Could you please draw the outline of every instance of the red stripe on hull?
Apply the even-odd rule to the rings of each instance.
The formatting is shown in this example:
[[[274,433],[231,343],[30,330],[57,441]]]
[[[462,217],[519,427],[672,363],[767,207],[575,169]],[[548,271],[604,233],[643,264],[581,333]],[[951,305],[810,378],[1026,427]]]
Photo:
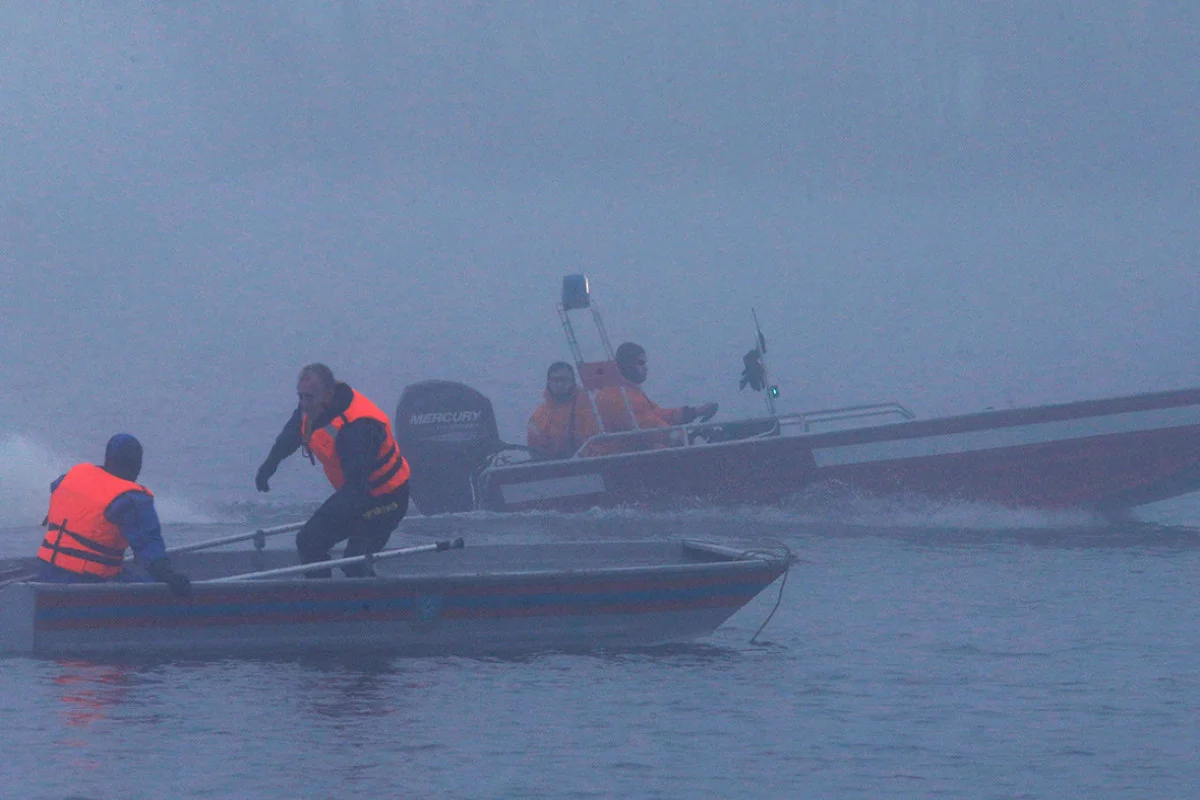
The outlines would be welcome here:
[[[1185,436],[1177,431],[1158,431],[966,453],[831,467],[822,470],[820,477],[843,482],[866,491],[883,494],[912,493],[935,497],[990,502],[1011,506],[1055,509],[1131,507],[1171,496],[1175,485],[1192,485],[1200,468],[1200,430],[1190,429]]]
[[[1200,490],[1200,424],[1155,427],[1151,420],[1166,415],[1200,416],[1200,390],[1183,391],[893,424],[824,433],[756,439],[603,458],[539,463],[499,469],[487,478],[482,505],[493,510],[551,509],[571,512],[592,507],[652,503],[670,497],[695,498],[718,504],[775,503],[819,481],[840,481],[855,489],[880,494],[914,494],[1031,508],[1120,510]],[[597,474],[603,478],[604,493],[544,497],[521,502],[504,502],[503,486],[527,487],[543,481]],[[856,453],[849,462],[819,467],[813,452]],[[967,452],[936,452],[938,442],[955,441]],[[918,451],[927,444],[933,455],[905,455],[905,450]],[[1087,436],[1094,425],[1101,435]],[[1144,425],[1144,430],[1119,430]]]

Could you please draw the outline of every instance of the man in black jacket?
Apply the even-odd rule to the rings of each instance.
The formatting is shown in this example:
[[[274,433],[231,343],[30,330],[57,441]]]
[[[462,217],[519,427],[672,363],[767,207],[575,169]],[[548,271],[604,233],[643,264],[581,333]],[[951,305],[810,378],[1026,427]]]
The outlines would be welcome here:
[[[302,369],[297,384],[298,404],[257,473],[256,488],[263,492],[269,491],[269,480],[282,460],[302,448],[314,465],[319,460],[335,491],[299,531],[296,544],[302,564],[329,560],[331,547],[346,539],[344,558],[381,551],[407,511],[409,467],[392,433],[389,419],[375,404],[343,382],[336,381],[331,370],[323,364],[309,364]],[[373,574],[364,564],[345,565],[346,576],[357,577]],[[330,577],[330,569],[307,572],[308,577]]]

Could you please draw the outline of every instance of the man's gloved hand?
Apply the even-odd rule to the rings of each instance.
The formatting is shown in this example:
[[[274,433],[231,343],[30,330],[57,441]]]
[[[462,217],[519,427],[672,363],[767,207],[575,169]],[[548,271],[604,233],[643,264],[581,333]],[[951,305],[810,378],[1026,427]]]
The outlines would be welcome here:
[[[186,597],[190,595],[191,589],[191,583],[190,579],[181,573],[171,572],[165,578],[163,582],[166,583],[171,592],[177,597]]]
[[[276,471],[278,464],[269,459],[260,466],[257,472],[255,482],[256,487],[259,492],[270,492],[269,480]]]
[[[166,584],[172,593],[178,597],[184,597],[190,595],[191,582],[186,576],[175,571],[167,558],[161,558],[147,565],[147,573],[155,580]]]
[[[709,420],[718,411],[718,404],[710,402],[697,407],[689,406],[683,406],[679,424],[689,424],[694,421],[705,422]]]

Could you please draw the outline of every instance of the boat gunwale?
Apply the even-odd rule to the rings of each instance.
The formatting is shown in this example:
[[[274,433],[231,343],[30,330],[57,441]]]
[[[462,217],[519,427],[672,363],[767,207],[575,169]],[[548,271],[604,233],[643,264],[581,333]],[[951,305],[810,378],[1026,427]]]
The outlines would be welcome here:
[[[258,589],[302,588],[321,591],[333,588],[350,589],[389,593],[396,587],[415,584],[504,585],[524,583],[565,581],[586,577],[593,580],[634,578],[645,576],[666,577],[754,572],[761,570],[777,571],[773,581],[789,569],[795,558],[788,552],[779,551],[779,546],[742,550],[699,540],[681,540],[684,553],[690,548],[722,559],[690,562],[675,561],[659,564],[529,569],[508,569],[493,571],[465,571],[394,574],[383,573],[367,579],[339,576],[317,580],[291,577],[212,582],[198,580],[192,583],[194,588],[203,588],[206,595],[222,590],[242,590],[252,586]],[[152,582],[58,583],[26,581],[22,585],[32,586],[38,596],[85,596],[91,594],[140,594],[163,591],[165,586]]]

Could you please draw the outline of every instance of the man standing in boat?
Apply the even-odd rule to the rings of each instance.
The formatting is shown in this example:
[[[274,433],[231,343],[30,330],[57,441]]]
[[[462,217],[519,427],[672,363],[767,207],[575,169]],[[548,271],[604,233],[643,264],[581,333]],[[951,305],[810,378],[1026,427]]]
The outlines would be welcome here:
[[[132,548],[135,558],[153,579],[166,584],[176,596],[186,596],[190,590],[190,580],[173,569],[167,557],[152,492],[135,482],[142,467],[143,448],[133,435],[119,433],[107,442],[103,467],[85,463],[76,465],[52,483],[49,509],[44,522],[47,532],[37,555],[39,560],[38,581],[62,583],[104,582],[116,579],[121,574],[126,550]]]
[[[375,404],[345,383],[336,381],[328,365],[313,363],[302,368],[297,384],[298,404],[257,473],[256,484],[258,491],[269,492],[269,480],[283,460],[301,448],[312,463],[320,462],[335,491],[312,516],[298,534],[296,544],[302,564],[329,560],[331,547],[346,539],[343,557],[361,556],[382,550],[408,509],[410,468],[393,435],[389,418]],[[342,567],[348,578],[373,574],[365,565],[355,564]],[[331,569],[307,572],[308,577],[331,577]]]
[[[606,386],[598,391],[595,398],[598,411],[606,433],[638,430],[647,430],[691,423],[697,419],[704,421],[711,418],[718,410],[717,403],[709,402],[696,407],[686,405],[676,408],[663,408],[652,402],[640,388],[648,376],[646,350],[633,342],[626,342],[617,347],[615,361],[622,380],[619,385]],[[603,454],[669,446],[670,442],[662,437],[621,437],[603,442],[589,448],[589,455]]]
[[[582,443],[599,432],[591,405],[585,392],[580,392],[575,380],[575,372],[570,364],[561,361],[551,364],[548,370],[543,404],[536,409],[527,424],[527,443],[537,459],[559,459],[568,458],[576,452]]]

